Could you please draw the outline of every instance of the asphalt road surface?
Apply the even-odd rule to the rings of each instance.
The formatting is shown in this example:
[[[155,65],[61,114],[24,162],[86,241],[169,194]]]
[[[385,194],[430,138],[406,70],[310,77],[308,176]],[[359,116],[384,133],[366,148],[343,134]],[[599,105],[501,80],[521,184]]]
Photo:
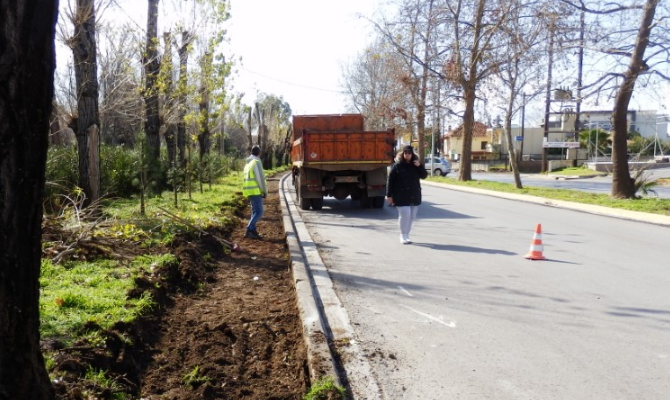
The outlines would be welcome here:
[[[356,341],[366,354],[384,399],[541,400],[587,399],[592,400],[667,400],[670,392],[670,228],[423,185],[424,201],[411,235],[414,245],[399,244],[396,209],[360,209],[357,202],[325,199],[323,210],[300,212],[328,268],[339,297],[355,329]],[[526,260],[537,224],[541,224],[544,261]]]

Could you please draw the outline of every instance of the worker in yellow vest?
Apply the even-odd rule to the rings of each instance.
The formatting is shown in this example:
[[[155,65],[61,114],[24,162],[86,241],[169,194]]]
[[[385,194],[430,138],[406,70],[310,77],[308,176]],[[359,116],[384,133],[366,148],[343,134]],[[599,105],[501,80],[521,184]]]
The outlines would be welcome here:
[[[245,238],[262,239],[262,236],[258,234],[256,225],[263,215],[263,200],[267,195],[267,185],[262,163],[259,157],[261,150],[258,145],[254,145],[251,150],[251,154],[247,159],[243,174],[243,196],[250,200],[251,210],[251,215],[246,229]]]

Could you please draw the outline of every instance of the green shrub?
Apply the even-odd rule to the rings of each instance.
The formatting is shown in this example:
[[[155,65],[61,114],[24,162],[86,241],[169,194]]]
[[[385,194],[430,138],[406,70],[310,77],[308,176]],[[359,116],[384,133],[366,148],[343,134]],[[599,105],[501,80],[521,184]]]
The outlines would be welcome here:
[[[141,156],[138,150],[122,146],[108,146],[106,145],[101,147],[101,168],[100,173],[102,193],[106,196],[119,197],[127,197],[140,192],[140,185]]]
[[[176,172],[171,169],[167,159],[167,151],[162,147],[160,159],[160,171],[150,173],[147,166],[142,166],[142,158],[139,146],[133,148],[126,146],[102,145],[100,157],[101,194],[106,197],[116,197],[127,198],[140,193],[141,185],[141,170],[146,172],[145,190],[156,194],[173,186],[173,176]],[[71,197],[71,193],[76,192],[78,180],[78,154],[76,146],[69,147],[53,147],[49,149],[46,174],[47,188],[45,192],[45,197],[55,210],[59,207],[59,195],[65,195]],[[189,169],[192,187],[195,188],[199,180],[213,183],[230,172],[240,169],[240,160],[236,160],[230,157],[213,153],[205,156],[201,166],[197,153],[194,152]],[[179,189],[183,191],[183,181],[186,172],[178,169],[177,173]],[[199,168],[203,168],[202,174]]]

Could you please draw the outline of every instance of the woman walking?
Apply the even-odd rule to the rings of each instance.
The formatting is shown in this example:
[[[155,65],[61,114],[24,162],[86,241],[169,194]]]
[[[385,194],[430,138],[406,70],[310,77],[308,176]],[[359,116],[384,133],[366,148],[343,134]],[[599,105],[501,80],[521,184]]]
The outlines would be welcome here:
[[[427,176],[427,172],[410,145],[404,147],[402,153],[398,153],[396,157],[395,163],[392,167],[388,177],[387,190],[386,196],[389,206],[395,206],[398,211],[398,223],[400,230],[400,243],[404,244],[408,244],[412,243],[409,236],[413,222],[417,215],[418,207],[421,203],[421,192],[420,179],[425,179]]]

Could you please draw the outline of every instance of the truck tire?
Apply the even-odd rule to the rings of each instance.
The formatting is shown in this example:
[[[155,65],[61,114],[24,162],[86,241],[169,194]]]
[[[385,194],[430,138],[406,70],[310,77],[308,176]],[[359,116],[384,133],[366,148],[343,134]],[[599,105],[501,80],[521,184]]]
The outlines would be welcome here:
[[[360,198],[360,204],[361,208],[370,208],[371,206],[371,200],[368,196],[367,193],[363,193]]]
[[[303,210],[309,210],[311,205],[311,199],[307,198],[305,198],[303,193],[301,192],[306,189],[302,186],[302,176],[298,175],[296,191],[296,194],[298,198],[299,207]]]
[[[299,205],[302,210],[309,210],[311,205],[312,205],[312,199],[308,198],[300,197],[299,200]]]
[[[382,196],[377,196],[373,198],[373,207],[376,208],[383,208],[384,206],[384,197]]]
[[[311,206],[313,210],[321,210],[323,206],[323,198],[314,198],[312,199],[311,200]]]

